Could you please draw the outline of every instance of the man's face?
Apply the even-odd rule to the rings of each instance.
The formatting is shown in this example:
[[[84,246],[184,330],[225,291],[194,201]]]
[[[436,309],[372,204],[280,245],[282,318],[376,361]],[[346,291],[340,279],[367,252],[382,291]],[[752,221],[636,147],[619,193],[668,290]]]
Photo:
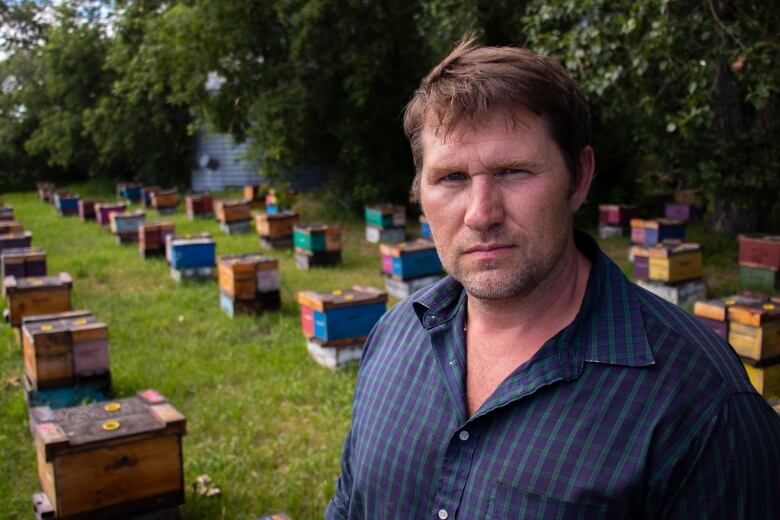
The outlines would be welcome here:
[[[482,299],[504,299],[526,295],[544,281],[557,275],[568,247],[572,247],[572,215],[584,199],[588,186],[576,188],[572,196],[570,178],[563,157],[542,119],[528,111],[520,110],[516,114],[514,126],[504,113],[494,113],[485,124],[474,127],[462,124],[446,139],[427,126],[422,132],[423,162],[421,176],[420,199],[442,262],[447,271],[463,284],[469,295]]]

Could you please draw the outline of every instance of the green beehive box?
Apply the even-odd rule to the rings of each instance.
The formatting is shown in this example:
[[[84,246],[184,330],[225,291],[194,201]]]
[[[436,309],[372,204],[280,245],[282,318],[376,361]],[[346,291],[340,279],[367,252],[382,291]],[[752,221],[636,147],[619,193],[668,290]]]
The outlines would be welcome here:
[[[780,271],[764,268],[741,265],[740,268],[740,283],[742,287],[747,289],[766,290],[770,291],[780,289]]]
[[[296,227],[294,230],[294,243],[295,247],[316,252],[321,251],[325,251],[325,233],[313,233],[307,229],[301,229]]]

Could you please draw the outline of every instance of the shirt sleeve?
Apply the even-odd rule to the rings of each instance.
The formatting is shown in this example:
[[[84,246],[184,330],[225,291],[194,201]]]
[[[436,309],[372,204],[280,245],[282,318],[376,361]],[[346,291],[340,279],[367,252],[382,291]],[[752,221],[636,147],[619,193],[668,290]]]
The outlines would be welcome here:
[[[341,460],[341,473],[337,481],[335,494],[331,499],[325,511],[325,519],[329,520],[346,519],[348,516],[349,504],[352,488],[352,477],[350,463],[350,457],[351,427],[344,445]]]
[[[737,393],[727,398],[721,412],[709,422],[687,447],[681,447],[682,453],[669,472],[661,472],[669,478],[658,479],[652,484],[645,508],[647,517],[670,519],[759,519],[780,518],[780,418],[761,396],[755,393]]]

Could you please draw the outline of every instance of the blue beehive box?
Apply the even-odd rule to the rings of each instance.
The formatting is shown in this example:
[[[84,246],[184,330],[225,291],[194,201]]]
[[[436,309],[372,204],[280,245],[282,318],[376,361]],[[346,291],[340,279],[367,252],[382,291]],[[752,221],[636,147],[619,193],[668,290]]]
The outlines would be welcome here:
[[[308,337],[312,336],[324,341],[332,341],[350,338],[359,338],[367,335],[386,310],[387,293],[376,288],[364,286],[355,286],[350,289],[336,290],[330,293],[317,293],[309,291],[299,293],[299,302],[302,306],[312,309],[313,327],[308,333],[304,332]]]
[[[685,241],[685,231],[686,223],[681,221],[668,219],[658,219],[645,221],[644,242],[645,245],[653,245],[669,239],[673,239]]]
[[[442,273],[443,269],[433,242],[425,239],[418,240],[396,244],[380,244],[380,252],[383,258],[383,270],[396,279],[405,280]],[[384,261],[388,258],[390,262]]]
[[[171,267],[178,270],[211,267],[215,266],[216,250],[216,244],[212,239],[208,238],[180,239],[173,238],[170,243],[170,259]]]

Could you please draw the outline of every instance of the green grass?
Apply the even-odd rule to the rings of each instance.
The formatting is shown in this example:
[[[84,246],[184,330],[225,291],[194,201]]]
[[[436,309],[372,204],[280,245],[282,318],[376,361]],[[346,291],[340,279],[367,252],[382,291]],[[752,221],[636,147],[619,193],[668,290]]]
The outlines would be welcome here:
[[[334,372],[315,364],[307,355],[300,331],[297,290],[328,290],[360,283],[382,286],[376,245],[365,242],[362,222],[344,215],[344,265],[302,272],[294,267],[292,252],[263,251],[280,259],[283,304],[281,312],[231,320],[220,310],[217,281],[177,284],[170,277],[164,259],[141,260],[135,245],[118,246],[108,231],[74,218],[60,218],[51,206],[40,202],[33,193],[5,195],[6,203],[13,205],[18,220],[34,233],[33,244],[46,249],[49,272],[67,271],[74,277],[73,300],[75,309],[88,309],[109,326],[112,375],[117,396],[128,396],[147,388],[157,388],[188,418],[188,434],[183,442],[187,500],[181,511],[184,518],[247,518],[284,510],[296,519],[319,518],[335,486],[341,448],[349,423],[356,368]],[[6,382],[23,374],[21,350],[8,326],[0,328],[0,474],[0,505],[5,518],[30,518],[30,495],[39,489],[33,445],[27,429],[27,412],[20,386]],[[717,273],[717,281],[709,280],[712,296],[724,294],[737,288],[736,249],[732,239],[717,240],[702,233],[708,255],[707,274]],[[210,232],[216,240],[218,254],[259,251],[258,238],[253,233],[231,236],[222,234],[214,220],[188,221],[181,207],[178,214],[163,218],[175,221],[178,233]],[[196,476],[208,473],[223,492],[219,498],[204,499],[191,492]],[[628,274],[627,238],[599,242]],[[303,220],[319,219],[326,213],[316,200],[305,198],[298,203]],[[72,190],[113,199],[108,187],[74,186]],[[156,212],[149,211],[146,220],[157,220]]]

